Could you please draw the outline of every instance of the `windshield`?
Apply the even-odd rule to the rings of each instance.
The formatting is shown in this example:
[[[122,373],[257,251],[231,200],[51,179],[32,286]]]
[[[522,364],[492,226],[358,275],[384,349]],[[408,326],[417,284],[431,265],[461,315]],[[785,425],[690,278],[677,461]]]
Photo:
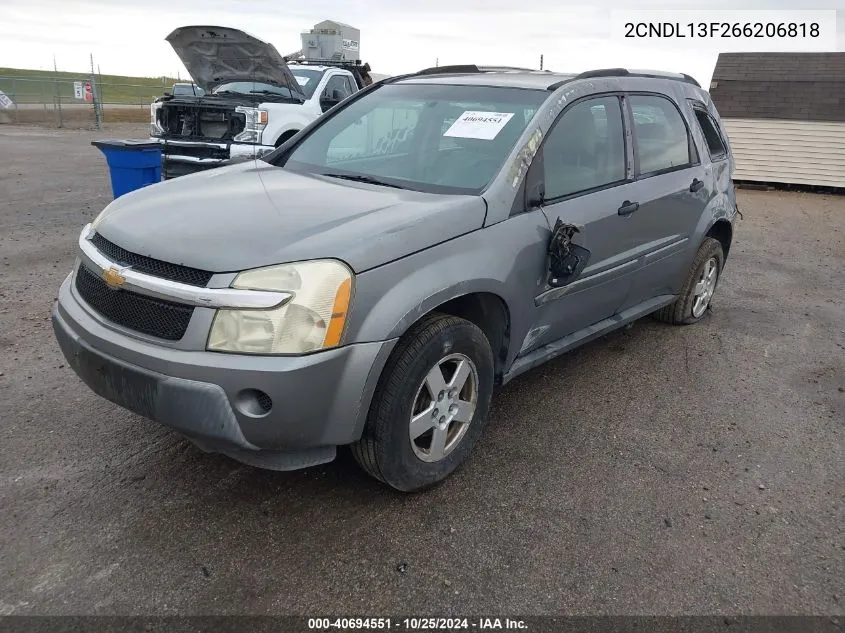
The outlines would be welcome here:
[[[197,86],[189,84],[174,84],[171,94],[175,96],[180,96],[191,95],[202,96],[204,93],[203,89]]]
[[[272,96],[276,96],[282,98],[295,98],[288,88],[262,82],[244,81],[222,83],[213,89],[213,94],[237,93],[238,94],[252,94]],[[301,100],[300,96],[297,100]]]
[[[291,170],[378,182],[409,189],[431,192],[476,194],[483,190],[498,172],[516,142],[540,105],[549,95],[548,91],[484,86],[415,84],[387,84],[353,102],[320,125],[288,155],[283,167]]]
[[[306,69],[295,67],[291,71],[305,96],[310,99],[314,93],[319,83],[321,78],[325,71],[323,70]]]

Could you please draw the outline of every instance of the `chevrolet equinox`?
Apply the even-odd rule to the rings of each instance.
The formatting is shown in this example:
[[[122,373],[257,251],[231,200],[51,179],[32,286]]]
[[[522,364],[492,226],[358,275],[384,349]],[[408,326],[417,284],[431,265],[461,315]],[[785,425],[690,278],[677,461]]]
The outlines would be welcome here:
[[[137,190],[112,201],[80,234],[78,257],[51,313],[56,337],[72,368],[95,393],[179,432],[200,447],[262,468],[289,470],[331,461],[345,444],[367,473],[401,491],[421,490],[445,479],[465,461],[486,424],[493,389],[533,367],[648,314],[668,324],[691,324],[705,317],[730,249],[736,208],[731,147],[710,96],[689,75],[615,69],[570,74],[471,66],[434,68],[377,82],[343,101],[262,159],[211,169]]]

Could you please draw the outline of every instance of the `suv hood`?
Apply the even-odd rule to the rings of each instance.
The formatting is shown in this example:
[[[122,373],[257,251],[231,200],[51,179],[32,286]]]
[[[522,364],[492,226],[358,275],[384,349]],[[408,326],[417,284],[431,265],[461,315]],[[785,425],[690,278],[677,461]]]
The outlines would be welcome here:
[[[175,178],[131,192],[111,202],[95,223],[97,233],[130,252],[181,265],[214,272],[232,272],[280,263],[320,258],[336,258],[344,261],[358,273],[481,228],[487,211],[483,197],[429,194],[292,172],[258,160]]]
[[[183,26],[174,30],[166,38],[187,69],[196,84],[208,92],[216,86],[229,81],[250,81],[263,82],[290,89],[293,95],[305,99],[297,82],[283,59],[274,46],[237,29],[213,26]]]

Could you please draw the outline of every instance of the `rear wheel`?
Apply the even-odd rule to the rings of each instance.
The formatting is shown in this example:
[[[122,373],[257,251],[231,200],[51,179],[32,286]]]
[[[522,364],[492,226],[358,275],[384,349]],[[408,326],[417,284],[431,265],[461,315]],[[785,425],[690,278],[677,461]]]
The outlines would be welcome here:
[[[706,313],[716,289],[725,260],[723,248],[718,240],[707,237],[702,243],[690,269],[687,277],[675,302],[654,313],[655,318],[661,321],[677,325],[691,324],[700,320]]]
[[[450,475],[464,462],[482,431],[488,414],[493,384],[493,357],[489,342],[481,330],[469,321],[445,314],[434,314],[417,325],[401,340],[392,354],[379,381],[361,440],[351,447],[354,457],[367,473],[401,491],[418,491],[439,483]]]

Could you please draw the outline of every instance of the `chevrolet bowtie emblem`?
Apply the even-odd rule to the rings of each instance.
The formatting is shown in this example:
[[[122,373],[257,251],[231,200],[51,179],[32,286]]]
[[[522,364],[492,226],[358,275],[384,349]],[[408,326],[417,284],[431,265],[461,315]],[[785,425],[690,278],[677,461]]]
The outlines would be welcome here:
[[[114,267],[110,267],[109,269],[103,270],[102,277],[109,287],[116,288],[122,286],[126,281],[124,276],[120,274],[120,271]]]

